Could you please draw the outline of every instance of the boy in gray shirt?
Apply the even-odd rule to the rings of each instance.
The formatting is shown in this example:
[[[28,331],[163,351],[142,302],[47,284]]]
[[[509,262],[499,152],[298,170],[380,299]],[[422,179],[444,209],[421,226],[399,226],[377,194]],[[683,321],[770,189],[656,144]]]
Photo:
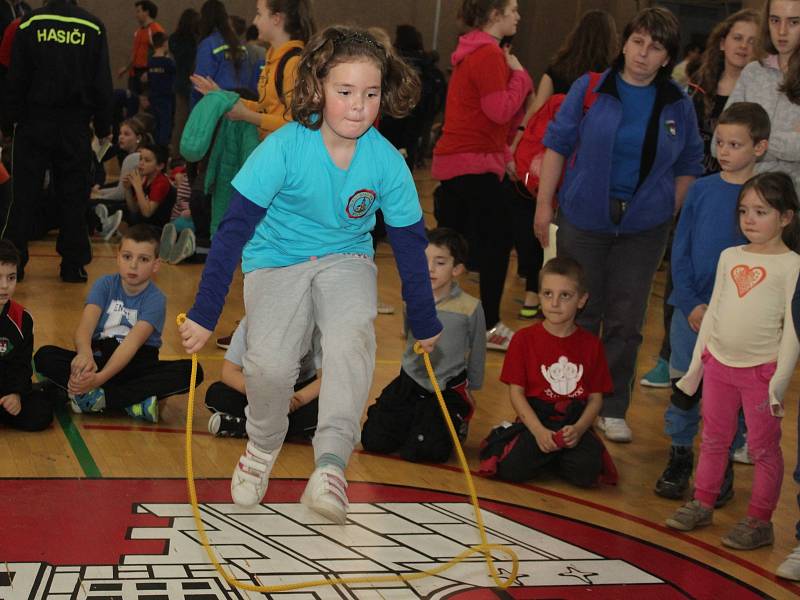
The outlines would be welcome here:
[[[469,422],[476,407],[469,390],[479,390],[483,383],[485,354],[485,320],[480,301],[462,291],[454,279],[464,273],[467,250],[465,240],[453,229],[439,228],[428,233],[429,242],[426,252],[438,318],[444,326],[443,334],[430,358],[437,379],[442,387],[445,404],[462,441],[466,438]],[[398,452],[402,458],[416,462],[446,462],[451,456],[453,445],[421,356],[414,353],[415,338],[409,331],[400,373],[381,393],[375,404],[369,407],[360,439],[365,450],[381,453]]]

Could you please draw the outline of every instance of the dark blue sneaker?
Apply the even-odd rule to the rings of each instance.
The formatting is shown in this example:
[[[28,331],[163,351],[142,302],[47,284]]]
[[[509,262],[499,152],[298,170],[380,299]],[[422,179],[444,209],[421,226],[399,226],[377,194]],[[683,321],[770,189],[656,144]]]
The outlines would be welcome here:
[[[150,396],[141,402],[127,407],[125,407],[125,411],[129,416],[152,423],[157,423],[159,419],[158,401],[156,396]]]

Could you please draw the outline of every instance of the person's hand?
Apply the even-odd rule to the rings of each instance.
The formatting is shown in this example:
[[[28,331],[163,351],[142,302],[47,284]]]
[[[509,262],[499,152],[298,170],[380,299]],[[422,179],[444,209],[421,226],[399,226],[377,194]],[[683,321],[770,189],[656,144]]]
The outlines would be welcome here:
[[[545,203],[537,203],[535,213],[533,229],[535,236],[538,240],[543,249],[549,245],[549,230],[553,215],[552,205],[549,202]]]
[[[518,182],[518,178],[516,172],[516,166],[513,160],[507,163],[505,167],[506,173],[511,181]]]
[[[188,318],[178,327],[183,346],[187,354],[191,354],[199,352],[204,346],[212,334],[212,332]]]
[[[10,415],[15,416],[19,414],[21,410],[21,396],[16,393],[11,393],[0,398],[0,407],[6,410]]]
[[[85,373],[92,373],[97,371],[97,365],[93,356],[89,353],[78,353],[71,362],[70,371],[70,377],[77,377]]]
[[[117,77],[120,78],[124,77],[128,71],[128,67],[124,67],[120,69],[119,69],[117,73]]]
[[[585,431],[573,425],[567,425],[562,428],[564,444],[566,447],[571,448],[575,447],[585,432]]]
[[[506,58],[507,64],[511,70],[525,70],[517,57],[509,52],[506,52]]]
[[[704,316],[708,308],[708,304],[700,304],[694,308],[688,316],[687,319],[691,328],[695,332],[699,332]]]
[[[77,376],[71,376],[68,382],[67,389],[70,394],[84,394],[101,386],[102,384],[96,372],[85,372]]]
[[[250,112],[241,101],[238,101],[225,116],[232,121],[239,121],[246,120]]]
[[[121,182],[122,184],[125,189],[129,189],[131,188],[131,184],[130,173],[121,178]]]
[[[542,452],[547,453],[553,452],[559,450],[559,448],[553,440],[552,437],[553,432],[543,427],[540,429],[533,433],[539,448]]]
[[[190,80],[195,90],[204,95],[210,92],[220,90],[220,88],[216,82],[212,78],[196,74],[190,75]]]
[[[436,335],[430,338],[422,340],[417,340],[423,350],[428,354],[432,353],[434,349],[437,342],[443,333],[441,332]]]
[[[138,170],[133,170],[129,175],[129,181],[131,186],[135,190],[139,191],[143,189],[143,180],[141,175]]]

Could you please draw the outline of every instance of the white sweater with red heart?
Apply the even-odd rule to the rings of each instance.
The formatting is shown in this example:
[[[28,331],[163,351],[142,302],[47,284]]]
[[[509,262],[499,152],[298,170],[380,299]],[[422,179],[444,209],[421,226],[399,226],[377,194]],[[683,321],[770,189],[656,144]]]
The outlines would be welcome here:
[[[677,385],[683,391],[691,395],[696,391],[703,376],[702,356],[706,350],[719,362],[730,367],[752,367],[777,361],[776,370],[769,383],[769,397],[771,413],[776,416],[783,416],[783,397],[790,380],[800,352],[800,346],[792,319],[791,302],[800,271],[800,255],[791,251],[781,254],[764,254],[747,251],[748,246],[739,246],[723,250],[718,263],[714,287],[709,307],[703,319],[689,369]]]

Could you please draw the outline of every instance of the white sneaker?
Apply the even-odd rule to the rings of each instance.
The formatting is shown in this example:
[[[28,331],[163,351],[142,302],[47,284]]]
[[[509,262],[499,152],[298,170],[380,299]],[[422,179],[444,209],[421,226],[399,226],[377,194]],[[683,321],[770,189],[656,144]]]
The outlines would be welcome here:
[[[321,515],[338,524],[345,524],[349,504],[346,491],[348,485],[342,470],[333,465],[327,465],[316,468],[309,480],[301,499],[301,503]]]
[[[94,211],[102,223],[108,219],[109,215],[107,207],[105,204],[97,203],[94,208]]]
[[[169,262],[175,244],[177,239],[177,232],[175,227],[172,223],[168,223],[163,226],[159,244],[159,255],[163,262]]]
[[[194,255],[196,247],[196,239],[194,231],[189,228],[182,230],[172,249],[171,254],[167,257],[170,264],[177,264]]]
[[[123,216],[122,210],[118,210],[113,214],[102,221],[102,227],[99,236],[105,241],[109,241],[117,231],[122,221]]]
[[[800,544],[794,548],[794,549],[779,566],[776,571],[776,575],[783,578],[795,581],[800,581]]]
[[[619,442],[631,442],[632,438],[632,432],[624,418],[599,417],[597,423],[598,429],[604,432],[604,437],[610,441]]]
[[[377,304],[377,313],[380,314],[388,314],[386,315],[394,314],[395,310],[394,306],[379,301]]]
[[[279,450],[269,453],[260,449],[251,442],[248,442],[245,453],[241,456],[233,474],[231,484],[231,495],[234,502],[238,507],[249,508],[260,503],[266,492],[272,467],[277,457]]]
[[[746,441],[741,447],[734,451],[732,456],[732,460],[737,463],[744,464],[752,465],[755,463],[750,456],[748,448]]]
[[[515,332],[501,322],[498,322],[494,327],[486,332],[486,336],[487,340],[486,347],[491,350],[506,351]]]

